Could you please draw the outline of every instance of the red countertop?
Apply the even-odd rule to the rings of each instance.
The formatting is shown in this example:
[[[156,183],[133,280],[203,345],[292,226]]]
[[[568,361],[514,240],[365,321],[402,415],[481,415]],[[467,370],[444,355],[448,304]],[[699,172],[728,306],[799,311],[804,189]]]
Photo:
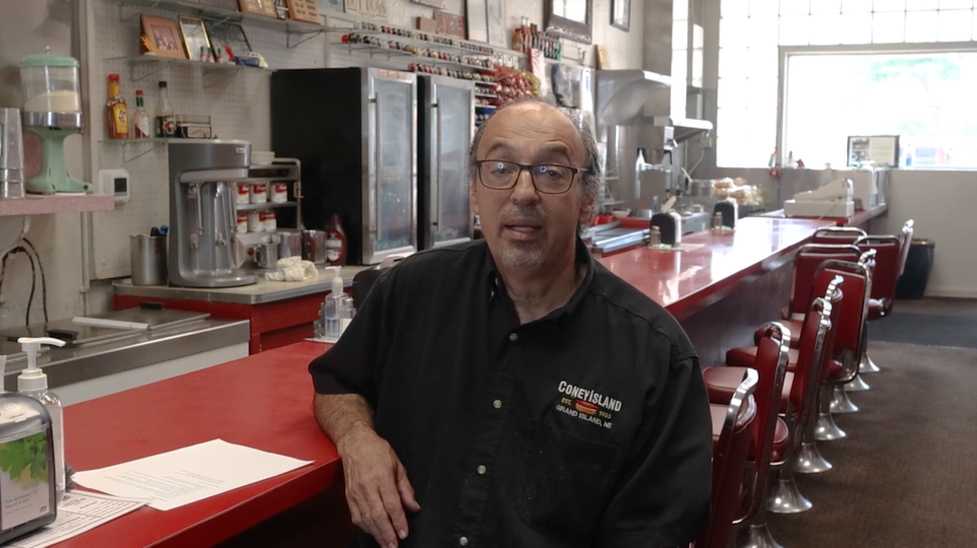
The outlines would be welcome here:
[[[340,462],[334,446],[322,433],[311,412],[313,388],[306,366],[329,347],[321,343],[301,342],[123,392],[69,406],[65,410],[66,461],[77,470],[89,470],[149,456],[217,438],[235,443],[304,460],[314,460],[313,465],[166,512],[145,507],[56,546],[60,548],[127,547],[156,547],[179,548],[212,546],[329,488],[336,478]]]
[[[834,225],[831,220],[816,220],[785,218],[748,217],[738,220],[735,232],[719,236],[708,231],[682,236],[682,244],[694,248],[687,251],[649,249],[642,246],[598,259],[604,266],[663,306],[680,321],[703,306],[711,296],[728,289],[747,276],[761,272],[771,261],[775,261],[807,242],[817,228]]]

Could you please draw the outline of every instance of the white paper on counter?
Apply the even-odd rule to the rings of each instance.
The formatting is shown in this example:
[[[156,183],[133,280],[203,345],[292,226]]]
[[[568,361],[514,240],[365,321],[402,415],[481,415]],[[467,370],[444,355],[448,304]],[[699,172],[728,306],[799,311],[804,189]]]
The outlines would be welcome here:
[[[86,487],[114,495],[152,499],[148,506],[165,511],[291,471],[311,463],[215,439],[211,441],[105,468],[77,473],[73,476],[75,482]]]
[[[78,491],[67,491],[58,507],[58,515],[54,523],[6,544],[6,548],[44,548],[74,537],[128,513],[146,504],[148,500],[144,499],[122,498]]]

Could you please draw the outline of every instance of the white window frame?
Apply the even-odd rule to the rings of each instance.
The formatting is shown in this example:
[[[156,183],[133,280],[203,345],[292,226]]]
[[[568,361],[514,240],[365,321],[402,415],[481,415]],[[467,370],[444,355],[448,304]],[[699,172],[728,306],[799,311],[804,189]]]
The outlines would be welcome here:
[[[816,55],[877,54],[916,54],[966,52],[977,52],[977,41],[962,42],[912,43],[812,46],[779,46],[777,130],[777,165],[783,165],[786,142],[786,120],[788,68],[790,58],[794,56]],[[931,169],[961,169],[949,167],[941,168],[935,167]]]

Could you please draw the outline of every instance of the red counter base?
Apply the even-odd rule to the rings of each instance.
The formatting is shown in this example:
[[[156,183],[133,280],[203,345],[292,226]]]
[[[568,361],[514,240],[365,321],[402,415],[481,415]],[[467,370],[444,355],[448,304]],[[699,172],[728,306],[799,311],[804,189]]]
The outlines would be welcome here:
[[[311,407],[313,389],[307,367],[310,361],[329,347],[319,343],[299,343],[112,395],[70,406],[65,409],[66,461],[77,470],[87,470],[117,464],[217,438],[236,443],[305,460],[314,460],[313,465],[166,512],[145,507],[61,544],[58,548],[89,548],[94,547],[135,548],[153,547],[180,548],[213,546],[329,490],[343,488],[339,459],[334,446],[316,424]],[[335,532],[341,537],[352,529],[347,521],[347,529]]]

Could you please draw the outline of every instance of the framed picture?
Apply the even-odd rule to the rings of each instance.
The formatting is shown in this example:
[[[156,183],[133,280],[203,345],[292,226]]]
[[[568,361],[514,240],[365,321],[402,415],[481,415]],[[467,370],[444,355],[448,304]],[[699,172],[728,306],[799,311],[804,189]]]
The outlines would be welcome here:
[[[322,23],[319,9],[316,0],[287,0],[287,5],[290,19],[300,21],[318,24]]]
[[[145,53],[166,57],[182,59],[187,59],[177,22],[171,19],[146,15],[141,15],[142,34],[141,41]]]
[[[434,16],[437,27],[437,34],[448,36],[455,36],[463,39],[467,39],[465,28],[465,18],[461,16],[451,14],[441,11],[435,10]]]
[[[278,14],[276,9],[275,0],[238,0],[238,5],[241,12],[258,14],[278,19]]]
[[[344,0],[318,0],[318,6],[320,13],[335,12],[343,13],[344,9]]]
[[[468,36],[468,40],[486,43],[488,42],[488,18],[486,0],[466,0],[466,13]]]
[[[612,26],[625,31],[629,31],[630,21],[630,0],[612,0],[611,13],[611,26]]]
[[[235,58],[252,52],[251,46],[243,29],[239,23],[226,21],[220,22],[206,21],[205,26],[210,40],[215,62],[224,63],[233,63]]]
[[[362,11],[362,0],[344,0],[345,13],[357,14]]]
[[[180,29],[187,57],[192,60],[198,60],[204,62],[212,61],[212,49],[203,21],[197,18],[181,16],[178,19]]]
[[[492,45],[504,48],[508,48],[509,34],[507,30],[505,12],[505,0],[487,0],[486,4],[487,8],[488,28],[488,42]]]
[[[593,0],[546,0],[546,31],[579,42],[590,44],[592,40],[592,24]]]

